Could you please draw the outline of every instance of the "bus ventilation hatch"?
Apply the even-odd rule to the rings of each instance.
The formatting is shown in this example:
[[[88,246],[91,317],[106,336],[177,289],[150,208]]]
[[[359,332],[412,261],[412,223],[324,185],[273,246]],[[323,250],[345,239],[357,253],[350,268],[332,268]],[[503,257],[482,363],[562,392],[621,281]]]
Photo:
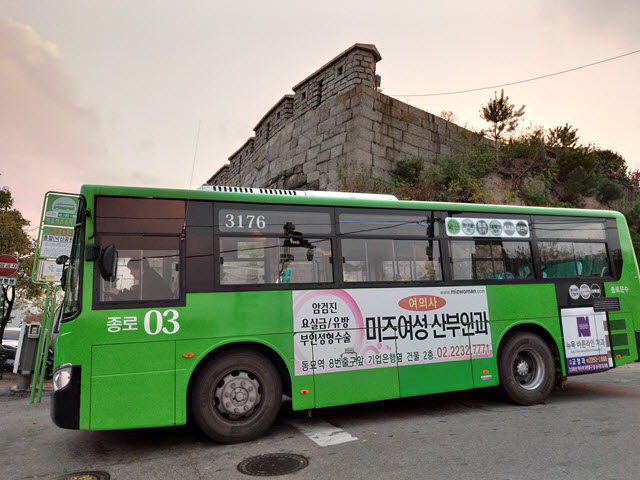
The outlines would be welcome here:
[[[262,188],[202,185],[196,190],[215,192],[240,193],[265,194],[271,195],[294,196],[319,197],[351,199],[386,200],[391,200],[395,201],[399,200],[395,196],[387,194],[378,194],[328,191],[294,190]]]

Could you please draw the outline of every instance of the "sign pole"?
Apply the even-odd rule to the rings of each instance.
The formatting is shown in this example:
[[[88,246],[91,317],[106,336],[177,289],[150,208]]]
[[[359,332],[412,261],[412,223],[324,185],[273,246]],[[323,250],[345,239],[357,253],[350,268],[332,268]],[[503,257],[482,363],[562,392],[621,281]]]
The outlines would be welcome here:
[[[53,321],[55,314],[56,293],[60,290],[60,284],[51,289],[51,283],[60,281],[55,261],[59,255],[69,255],[79,204],[79,195],[60,192],[49,191],[45,194],[31,279],[34,284],[44,285],[46,293],[42,322],[30,398],[30,403],[34,402],[35,394],[38,389],[37,403],[41,401],[49,347],[53,331]],[[45,272],[45,266],[52,268]]]

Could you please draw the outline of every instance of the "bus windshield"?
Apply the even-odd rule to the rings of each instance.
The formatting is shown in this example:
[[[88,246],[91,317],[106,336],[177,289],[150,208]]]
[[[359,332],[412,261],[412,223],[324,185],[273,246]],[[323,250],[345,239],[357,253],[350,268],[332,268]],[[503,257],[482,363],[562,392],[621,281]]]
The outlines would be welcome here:
[[[76,225],[68,267],[66,275],[65,294],[62,305],[63,313],[63,319],[69,319],[74,317],[79,313],[80,307],[80,291],[83,243],[84,235],[84,226],[85,224],[84,217],[81,213],[83,210],[83,203],[81,198],[78,216],[78,222]]]

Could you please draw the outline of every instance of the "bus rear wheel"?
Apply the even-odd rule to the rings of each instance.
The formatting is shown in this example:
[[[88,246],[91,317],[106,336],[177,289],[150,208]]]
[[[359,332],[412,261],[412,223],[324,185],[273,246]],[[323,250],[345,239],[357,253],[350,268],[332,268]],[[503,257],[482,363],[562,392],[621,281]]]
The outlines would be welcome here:
[[[252,350],[244,349],[228,352],[210,359],[200,372],[195,380],[191,398],[191,405],[194,418],[200,429],[211,438],[220,443],[230,444],[248,441],[260,436],[271,426],[280,409],[282,397],[282,384],[276,368],[264,355]]]
[[[504,394],[513,402],[520,405],[532,405],[544,402],[552,390],[555,379],[555,370],[552,352],[544,340],[537,335],[526,332],[519,332],[508,337],[500,351],[498,362],[500,378],[500,386]]]

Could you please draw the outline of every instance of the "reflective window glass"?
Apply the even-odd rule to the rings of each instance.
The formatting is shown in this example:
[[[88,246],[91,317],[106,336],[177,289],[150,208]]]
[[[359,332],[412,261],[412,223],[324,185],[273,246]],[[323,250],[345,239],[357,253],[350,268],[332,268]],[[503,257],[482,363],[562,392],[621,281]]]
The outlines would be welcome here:
[[[605,240],[606,236],[605,221],[600,219],[591,220],[572,217],[557,217],[543,216],[533,218],[534,228],[538,239],[562,239]]]
[[[344,234],[382,236],[413,236],[432,237],[438,234],[437,224],[433,218],[431,212],[409,213],[400,213],[396,212],[390,213],[344,212],[338,214],[340,233]]]
[[[534,278],[534,272],[530,243],[526,242],[472,241],[450,240],[451,267],[454,280],[504,280]]]
[[[273,234],[280,235],[290,235],[297,234],[305,236],[316,234],[331,234],[332,228],[331,215],[325,208],[299,207],[291,208],[250,204],[225,204],[218,212],[218,227],[220,232],[253,235]]]
[[[343,278],[345,282],[382,282],[405,281],[436,281],[442,279],[439,245],[437,241],[419,240],[373,239],[352,239],[346,238],[341,240],[342,252],[344,258],[343,269]]]
[[[179,237],[129,236],[105,236],[100,237],[100,244],[104,246],[114,244],[118,254],[117,269],[115,279],[111,281],[105,281],[100,275],[99,294],[99,302],[106,302],[169,300],[179,299],[180,284],[179,266],[180,262],[179,249]]]
[[[184,225],[185,213],[185,201],[181,200],[117,197],[100,196],[96,200],[95,224],[97,232],[130,233],[181,233]]]
[[[539,242],[542,273],[544,278],[563,278],[597,276],[610,276],[610,270],[605,243],[567,242]]]
[[[220,281],[222,285],[298,284],[313,283],[325,283],[333,281],[333,274],[331,262],[331,240],[304,240],[300,242],[291,239],[281,238],[253,237],[222,237],[220,241],[221,264],[220,269]]]

